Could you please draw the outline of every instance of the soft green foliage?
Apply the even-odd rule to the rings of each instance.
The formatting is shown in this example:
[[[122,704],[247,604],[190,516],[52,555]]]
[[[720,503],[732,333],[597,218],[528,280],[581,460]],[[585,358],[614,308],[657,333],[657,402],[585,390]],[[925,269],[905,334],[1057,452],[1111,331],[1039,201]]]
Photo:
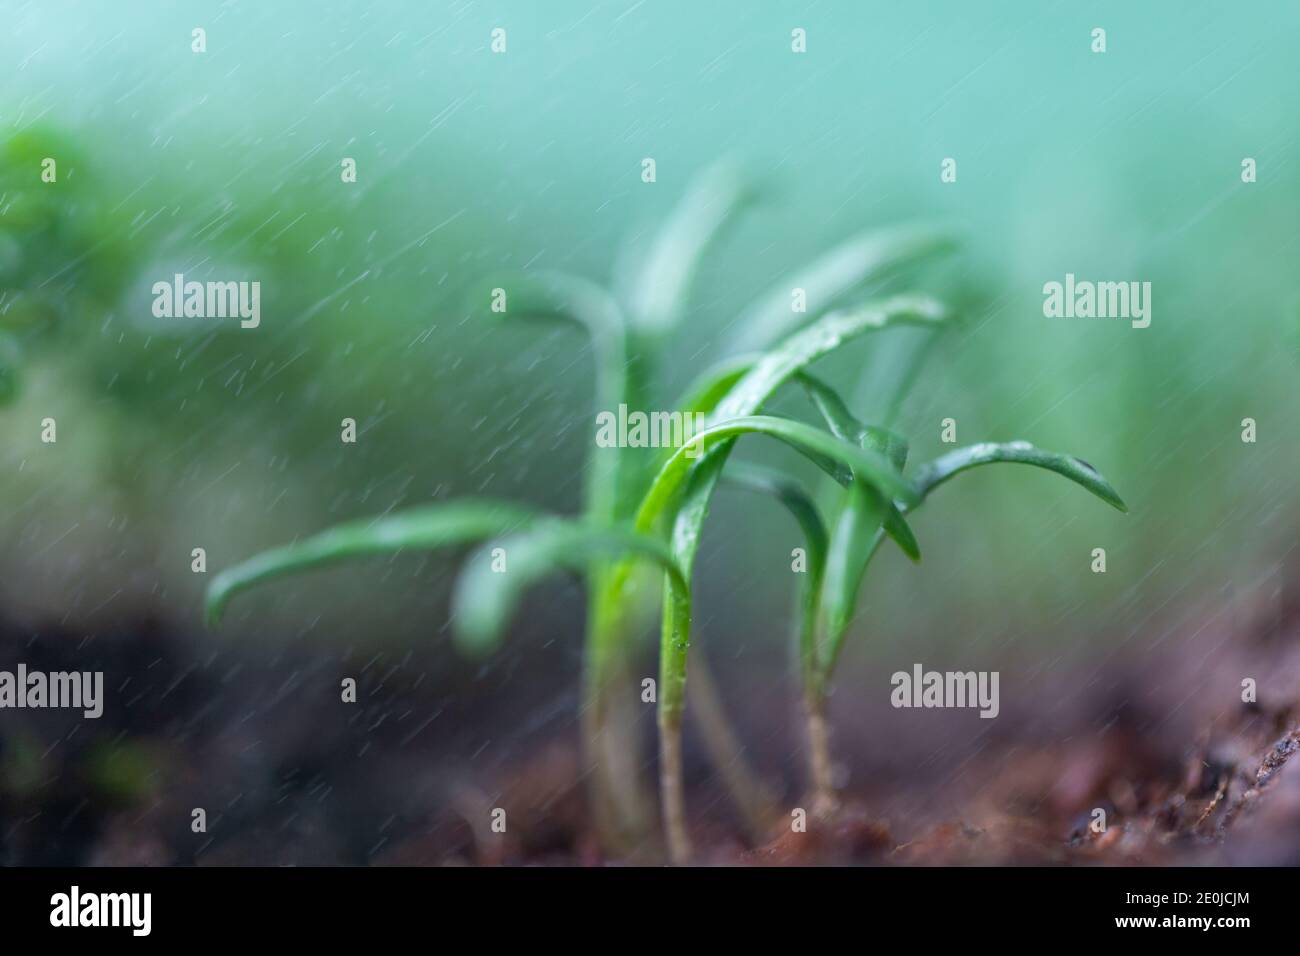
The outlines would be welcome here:
[[[594,359],[596,373],[595,394],[598,407],[614,407],[628,398],[628,334],[623,310],[607,291],[589,280],[557,272],[540,272],[509,276],[496,287],[507,292],[506,313],[494,313],[482,308],[478,312],[498,318],[558,318],[576,323],[586,332]],[[586,479],[585,512],[593,520],[612,521],[619,515],[623,465],[619,455],[593,455]],[[489,301],[487,290],[483,290],[482,302]]]
[[[696,433],[695,438],[704,448],[703,455],[722,455],[734,439],[745,434],[763,434],[779,440],[800,452],[833,477],[840,477],[847,469],[861,480],[873,482],[880,491],[907,501],[919,501],[917,493],[884,456],[872,449],[855,447],[815,427],[780,417],[754,415],[719,422]],[[643,498],[637,514],[636,525],[639,530],[649,531],[658,525],[660,518],[667,512],[694,465],[691,445],[677,450],[663,466]]]
[[[672,330],[681,320],[687,308],[690,293],[700,262],[723,228],[744,206],[755,198],[755,193],[747,177],[737,164],[728,161],[719,163],[699,176],[657,234],[641,265],[624,270],[631,274],[624,296],[634,328],[639,334],[660,336]]]
[[[17,396],[22,361],[59,340],[73,341],[83,332],[75,320],[86,314],[101,314],[107,303],[116,302],[126,286],[132,264],[124,244],[107,241],[121,224],[89,190],[84,173],[78,178],[84,162],[81,150],[65,136],[41,123],[6,136],[0,147],[0,405]],[[41,180],[44,159],[57,156],[56,186]]]
[[[888,529],[880,527],[880,503],[850,492],[832,540],[831,556],[828,561],[826,606],[830,609],[827,622],[827,656],[821,665],[827,679],[838,657],[847,628],[851,622],[858,591],[867,566]],[[936,487],[961,472],[979,465],[1003,462],[1028,464],[1054,472],[1080,485],[1123,513],[1128,508],[1106,479],[1090,465],[1071,456],[1044,451],[1022,441],[1006,443],[984,443],[956,450],[918,468],[912,480],[920,495],[919,501],[901,506],[900,515],[920,506]],[[840,549],[847,553],[842,561],[836,559]]]
[[[659,539],[617,527],[585,527],[572,522],[550,519],[532,528],[498,540],[480,551],[460,577],[455,598],[455,617],[461,646],[478,653],[496,645],[520,596],[535,582],[560,568],[583,574],[591,561],[620,557],[626,553],[653,562],[664,572],[671,593],[684,598],[687,585],[665,545]],[[492,552],[498,549],[506,565],[495,569]]]
[[[696,434],[697,440],[722,442],[692,471],[693,462],[687,455],[689,448],[680,448],[664,466],[643,499],[635,526],[646,533],[655,527],[677,499],[677,492],[691,478],[686,500],[697,500],[700,475],[720,475],[721,463],[709,469],[709,461],[724,462],[734,440],[743,434],[764,434],[790,445],[832,475],[840,473],[840,466],[850,469],[858,481],[882,494],[908,501],[918,500],[916,492],[881,454],[843,442],[823,431],[801,423],[768,416],[749,416],[715,424]],[[676,722],[684,705],[687,656],[690,644],[690,594],[674,591],[666,595],[660,654],[660,719]],[[680,560],[683,553],[693,557],[703,522],[703,511],[694,525],[694,540],[686,541],[679,535],[673,539],[674,554]]]
[[[980,465],[1002,462],[1028,464],[1054,472],[1078,484],[1121,512],[1127,512],[1127,506],[1107,480],[1089,464],[1071,456],[1044,451],[1022,441],[1004,443],[983,443],[955,450],[918,468],[912,480],[920,495],[920,502],[900,509],[904,514],[925,501],[934,489],[959,473]],[[832,542],[832,559],[843,536],[843,549],[853,551],[856,557],[836,569],[843,577],[831,583],[833,575],[829,569],[827,589],[838,598],[834,611],[828,615],[823,657],[819,662],[822,678],[828,680],[838,659],[852,617],[858,591],[867,566],[885,535],[878,523],[854,515],[847,520],[843,513]],[[851,495],[845,505],[845,513],[855,512],[861,507]]]
[[[837,246],[789,279],[777,284],[743,313],[737,323],[737,351],[767,348],[799,328],[801,320],[843,303],[862,287],[896,270],[955,250],[956,242],[953,231],[926,226],[909,225],[865,232]],[[804,289],[812,313],[803,317],[791,310],[791,290],[795,288]]]
[[[916,479],[923,497],[936,487],[961,472],[979,465],[1001,462],[1022,463],[1049,470],[1068,478],[1122,512],[1127,512],[1127,506],[1104,477],[1088,463],[1071,456],[1043,451],[1023,441],[1004,443],[983,443],[956,450],[929,463],[919,470]]]
[[[865,573],[883,538],[889,535],[913,561],[920,561],[920,547],[903,515],[921,504],[932,490],[966,469],[995,462],[1024,463],[1052,471],[1080,485],[1122,512],[1128,509],[1106,479],[1089,464],[1069,456],[1042,451],[1025,442],[979,444],[949,453],[919,468],[907,486],[913,494],[901,495],[881,478],[900,479],[908,458],[908,441],[889,429],[860,422],[833,388],[805,370],[803,358],[817,357],[838,347],[841,341],[828,335],[829,348],[807,349],[836,317],[831,316],[762,358],[747,357],[717,366],[696,383],[690,394],[695,405],[723,410],[754,409],[782,382],[792,378],[803,386],[840,449],[822,459],[810,448],[801,449],[844,487],[839,514],[829,535],[813,501],[768,473],[740,478],[750,486],[774,494],[789,506],[803,528],[808,549],[807,577],[800,603],[799,656],[808,725],[813,806],[824,812],[835,805],[827,731],[825,698],[854,616]],[[691,605],[675,593],[664,597],[660,723],[664,760],[676,764],[689,637]],[[725,463],[730,444],[714,449],[692,473],[672,531],[674,555],[689,574],[713,488]],[[691,852],[681,821],[686,818],[680,782],[665,783],[664,798],[678,832],[668,835],[676,857],[685,858]],[[934,341],[924,341],[910,367],[905,369],[886,414],[891,422]],[[655,487],[643,501],[639,525],[648,527],[663,508]],[[862,469],[843,449],[861,447],[874,469]]]
[[[746,358],[731,366],[723,366],[697,388],[691,401],[709,402],[724,382],[735,381],[713,405],[711,421],[723,421],[755,415],[783,384],[803,372],[805,367],[862,335],[898,324],[933,324],[942,321],[946,313],[941,303],[923,296],[902,296],[826,315],[752,363]],[[729,441],[710,451],[692,472],[692,482],[676,511],[672,540],[675,553],[682,568],[689,575],[712,491],[732,446]],[[648,510],[643,500],[641,512],[649,521],[638,519],[638,527],[649,528],[664,510],[661,503]],[[615,576],[613,587],[620,587],[624,576]]]
[[[679,411],[704,414],[705,425],[685,446],[653,456],[624,449],[602,449],[591,454],[582,516],[568,520],[502,502],[449,502],[344,525],[251,559],[219,574],[209,590],[208,615],[215,622],[232,594],[262,581],[337,560],[376,553],[483,543],[466,564],[454,596],[455,635],[463,650],[480,653],[495,646],[526,589],[559,569],[586,576],[590,613],[585,653],[587,709],[600,725],[614,662],[626,656],[641,607],[632,581],[639,562],[657,567],[665,582],[659,651],[658,707],[665,834],[674,859],[688,856],[680,749],[692,612],[690,577],[712,495],[720,480],[773,497],[790,511],[802,530],[808,561],[800,602],[798,637],[800,668],[809,714],[824,720],[824,698],[854,615],[863,577],[881,541],[888,535],[912,561],[920,561],[921,549],[905,517],[935,488],[963,470],[994,462],[1026,463],[1064,475],[1122,511],[1123,503],[1099,472],[1077,459],[1041,451],[1023,442],[978,445],[947,454],[905,476],[909,443],[891,429],[860,422],[833,387],[809,372],[810,365],[869,334],[900,326],[943,327],[949,311],[933,297],[906,294],[857,304],[847,301],[887,273],[951,248],[951,236],[939,230],[905,227],[865,233],[836,248],[743,312],[737,335],[758,349],[725,358],[700,375],[676,406]],[[652,241],[639,270],[624,270],[618,296],[587,280],[554,272],[536,272],[493,281],[507,295],[504,312],[475,311],[505,319],[561,317],[584,328],[595,360],[597,406],[610,411],[621,402],[639,408],[648,392],[650,357],[683,315],[700,257],[751,194],[741,174],[722,164],[704,175]],[[783,472],[728,460],[737,441],[746,434],[768,436],[794,449],[843,486],[838,514],[829,527],[810,494]],[[803,387],[826,428],[760,412],[781,387],[794,381]],[[919,348],[885,414],[891,423],[934,338]],[[815,790],[829,794],[828,756],[819,752],[813,761]],[[789,298],[791,286],[805,289],[812,312],[795,312]]]
[[[769,433],[791,443],[831,473],[838,475],[836,464],[860,468],[863,481],[870,479],[891,496],[909,500],[916,495],[884,457],[812,430],[804,431],[778,419],[757,418],[753,415],[786,382],[803,371],[807,365],[865,334],[900,324],[930,324],[942,321],[946,313],[940,303],[923,296],[902,296],[826,315],[759,359],[735,384],[717,404],[711,417],[713,421],[762,422]],[[678,564],[689,578],[714,489],[734,442],[728,440],[713,448],[690,470],[690,482],[679,499],[673,497],[686,476],[685,465],[690,463],[681,450],[666,464],[647,493],[638,512],[637,528],[651,530],[668,512],[670,499],[677,502],[671,525],[671,545]],[[661,627],[660,690],[660,721],[677,722],[684,703],[685,668],[690,639],[690,603],[667,594]],[[711,439],[745,432],[748,426],[722,424],[704,432]],[[809,433],[824,436],[814,441]]]
[[[679,450],[668,460],[642,501],[636,526],[648,532],[667,515],[673,515],[671,543],[679,565],[689,576],[714,488],[722,474],[734,437],[752,428],[788,441],[844,486],[841,509],[830,535],[810,498],[791,491],[770,474],[740,479],[783,500],[799,519],[809,546],[809,577],[802,597],[799,636],[801,669],[810,728],[815,806],[833,806],[829,756],[825,751],[825,695],[855,612],[863,577],[881,541],[888,534],[913,561],[920,561],[920,548],[903,515],[921,504],[931,490],[966,469],[993,462],[1019,462],[1050,470],[1079,484],[1119,510],[1127,510],[1115,490],[1093,467],[1073,457],[1041,451],[1024,442],[978,445],[950,453],[920,468],[910,482],[901,475],[908,458],[908,441],[889,429],[860,422],[833,388],[806,371],[806,366],[861,334],[908,321],[942,322],[945,310],[930,301],[905,298],[828,315],[764,355],[740,357],[715,366],[688,390],[687,408],[712,411],[711,424],[698,437],[714,442],[700,462],[687,471],[685,453]],[[660,664],[660,726],[663,762],[679,765],[680,712],[683,706],[692,609],[689,593],[665,593]],[[753,415],[784,382],[800,381],[829,430],[829,435],[785,420]],[[680,781],[669,780],[664,787],[670,845],[679,859],[690,853]],[[891,421],[932,343],[926,341],[903,376],[887,414]]]
[[[235,594],[264,581],[347,559],[369,555],[446,548],[509,533],[536,520],[536,511],[508,502],[464,500],[451,503],[430,505],[373,520],[366,519],[345,523],[298,542],[270,550],[224,570],[215,576],[207,591],[206,611],[210,624],[219,623],[226,605]]]
[[[907,447],[890,433],[857,424],[833,390],[805,372],[810,364],[871,332],[904,325],[938,326],[948,313],[936,299],[913,294],[854,304],[853,296],[887,273],[950,248],[950,234],[928,228],[904,227],[859,234],[796,275],[795,283],[808,291],[808,313],[791,310],[788,285],[763,296],[743,314],[739,331],[762,348],[783,337],[776,347],[727,359],[702,375],[676,408],[706,415],[706,425],[687,446],[657,457],[634,449],[599,449],[590,456],[582,516],[567,520],[502,502],[448,502],[343,525],[252,558],[220,573],[209,588],[208,615],[215,624],[233,594],[272,578],[356,556],[487,542],[468,562],[455,591],[454,629],[461,647],[476,653],[495,646],[521,596],[534,583],[561,568],[587,576],[589,608],[584,685],[598,726],[606,710],[601,703],[619,658],[626,657],[641,608],[633,585],[636,563],[649,562],[665,576],[658,703],[666,764],[681,767],[677,745],[690,639],[690,573],[710,498],[736,441],[744,435],[768,435],[796,450],[848,488],[848,500],[862,506],[839,552],[811,497],[791,479],[746,465],[733,476],[742,487],[772,495],[792,512],[804,532],[811,572],[802,599],[800,638],[806,679],[815,680],[820,659],[815,642],[821,600],[831,593],[837,615],[851,614],[850,587],[865,566],[871,534],[880,523],[914,560],[920,553],[899,509],[919,503],[922,491],[901,474]],[[652,240],[639,269],[623,269],[617,295],[586,279],[549,271],[494,278],[476,293],[474,313],[492,319],[564,318],[584,328],[595,362],[597,407],[645,406],[655,353],[684,314],[700,258],[753,193],[736,167],[722,163],[704,175]],[[831,431],[760,412],[765,403],[788,381],[802,381]],[[665,777],[666,819],[675,856],[683,852],[680,778]],[[500,289],[506,298],[502,312],[489,307]]]
[[[20,377],[20,351],[16,340],[11,336],[0,332],[0,406],[12,401],[18,392]]]
[[[675,404],[675,409],[688,413],[712,413],[740,379],[749,372],[761,357],[761,353],[752,353],[727,358],[707,369],[694,380]],[[670,453],[665,451],[664,458]]]
[[[879,301],[835,311],[822,317],[766,353],[731,389],[715,408],[713,417],[723,420],[756,413],[782,384],[812,363],[864,335],[897,325],[933,325],[941,322],[948,316],[945,307],[933,298],[916,295],[902,295]]]
[[[864,425],[855,419],[841,398],[827,385],[811,375],[803,374],[800,379],[832,433],[843,441],[862,446],[886,456],[893,466],[901,472],[906,462],[909,444],[901,436],[882,428]],[[884,529],[910,559],[920,561],[919,544],[896,506],[891,502],[885,508]],[[836,477],[846,485],[853,475]]]

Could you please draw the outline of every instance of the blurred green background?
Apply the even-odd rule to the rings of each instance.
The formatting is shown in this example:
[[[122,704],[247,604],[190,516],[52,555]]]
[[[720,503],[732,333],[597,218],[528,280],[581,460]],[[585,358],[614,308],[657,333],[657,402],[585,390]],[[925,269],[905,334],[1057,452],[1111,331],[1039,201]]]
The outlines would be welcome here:
[[[1084,457],[1105,473],[1132,507],[1128,517],[1034,469],[990,469],[944,490],[914,520],[926,561],[916,569],[889,550],[868,580],[853,667],[882,652],[909,662],[943,646],[961,666],[1009,653],[1044,662],[1161,642],[1170,633],[1276,600],[1293,570],[1300,517],[1300,317],[1295,49],[1300,9],[1290,3],[720,4],[680,2],[536,3],[15,3],[10,0],[0,41],[0,389],[16,393],[0,413],[0,606],[26,618],[91,623],[154,612],[197,630],[203,577],[190,573],[190,548],[206,547],[210,571],[340,520],[467,494],[517,497],[572,512],[594,432],[590,356],[573,332],[485,325],[464,306],[468,289],[519,268],[558,268],[603,280],[681,195],[692,175],[722,156],[738,156],[761,182],[763,197],[709,258],[657,389],[666,404],[691,375],[728,351],[729,323],[750,299],[860,228],[912,220],[960,223],[965,245],[954,261],[903,284],[961,302],[967,321],[936,350],[902,417],[917,463],[942,452],[939,421],[956,418],[960,443],[1021,438]],[[311,634],[325,640],[444,644],[452,556],[407,555],[347,566],[262,589],[234,605],[228,634]],[[736,653],[786,641],[795,528],[774,505],[720,495],[698,567],[702,638]],[[198,279],[255,279],[262,283],[262,327],[152,319],[150,285],[179,271]],[[1153,283],[1153,324],[1044,318],[1041,286],[1065,276]],[[859,395],[861,418],[881,412],[871,382],[888,376],[897,353],[885,338],[863,340],[821,370]],[[533,598],[518,640],[557,641],[576,656],[582,607],[572,586]],[[489,32],[507,28],[508,54],[489,54]],[[341,418],[360,423],[356,446],[339,443]],[[1092,548],[1108,549],[1108,574],[1089,573]],[[357,159],[358,183],[340,183],[340,158]],[[40,443],[42,418],[58,419],[58,444]],[[790,53],[791,28],[807,29],[808,53]],[[58,183],[39,181],[44,156],[57,158]],[[1241,443],[1242,418],[1258,420],[1259,442]],[[1258,160],[1258,183],[1241,183],[1242,158]],[[656,158],[658,182],[641,183],[641,158]],[[958,182],[939,182],[944,157],[958,160]],[[190,52],[192,28],[207,29],[207,53]],[[1089,50],[1095,26],[1107,29],[1107,53]],[[743,455],[778,458],[781,452],[741,443]],[[797,395],[776,408],[807,414]]]

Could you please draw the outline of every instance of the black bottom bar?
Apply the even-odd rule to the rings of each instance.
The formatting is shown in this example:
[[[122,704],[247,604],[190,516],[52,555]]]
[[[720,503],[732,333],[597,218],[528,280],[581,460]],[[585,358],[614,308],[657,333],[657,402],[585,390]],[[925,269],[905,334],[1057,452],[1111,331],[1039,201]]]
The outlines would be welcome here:
[[[159,940],[172,943],[395,942],[400,937],[448,946],[462,931],[498,945],[516,933],[528,944],[589,936],[590,941],[663,941],[679,932],[688,941],[723,930],[734,940],[778,932],[848,933],[865,944],[879,932],[920,931],[926,941],[995,941],[1001,938],[1078,939],[1184,940],[1192,936],[1232,943],[1284,933],[1292,922],[1297,871],[1281,869],[418,869],[189,869],[0,869],[0,922],[6,943],[39,936],[52,940],[75,933],[82,942]]]

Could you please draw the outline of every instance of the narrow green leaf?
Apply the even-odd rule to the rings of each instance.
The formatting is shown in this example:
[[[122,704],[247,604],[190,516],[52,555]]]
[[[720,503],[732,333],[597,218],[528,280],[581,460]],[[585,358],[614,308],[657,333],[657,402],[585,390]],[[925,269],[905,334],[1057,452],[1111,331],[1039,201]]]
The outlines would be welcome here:
[[[885,454],[900,471],[906,460],[908,444],[904,438],[888,430],[864,425],[853,416],[837,392],[821,380],[805,372],[797,372],[793,377],[805,387],[833,435],[854,444],[872,443],[868,447]],[[757,356],[740,356],[718,364],[699,377],[678,407],[690,411],[710,411],[720,399],[757,361]],[[885,519],[885,526],[890,535],[913,561],[920,561],[920,551],[915,536],[897,508],[891,505]],[[832,476],[845,486],[851,479],[851,472],[845,467],[837,465]],[[664,457],[668,458],[672,452],[665,452]]]
[[[828,314],[770,351],[740,380],[717,406],[713,417],[719,421],[754,414],[785,381],[818,359],[863,335],[897,325],[936,325],[947,319],[947,311],[937,300],[923,295],[901,295]]]
[[[887,500],[874,489],[856,480],[845,492],[843,506],[832,535],[821,606],[825,621],[816,653],[822,669],[818,683],[823,687],[828,680],[831,668],[824,663],[835,659],[856,611],[858,598],[868,566],[884,535],[888,534],[912,561],[920,562],[920,550],[913,533],[896,504]],[[906,462],[907,442],[899,436],[882,428],[867,426],[863,443],[888,457],[900,470]]]
[[[512,274],[495,280],[495,286],[506,293],[506,310],[502,313],[490,312],[490,290],[479,289],[473,311],[496,319],[533,318],[559,318],[577,323],[587,331],[596,365],[595,403],[598,410],[615,412],[627,394],[629,383],[628,354],[624,316],[616,301],[605,289],[586,279],[554,270]],[[597,449],[586,472],[585,512],[590,517],[611,522],[617,517],[623,456],[613,449]]]
[[[856,480],[845,492],[844,504],[832,533],[821,606],[825,621],[822,639],[817,651],[817,659],[824,662],[830,660],[852,621],[862,580],[875,547],[875,539],[881,528],[884,512],[885,500],[873,489]]]
[[[738,165],[730,161],[723,161],[711,167],[698,176],[656,235],[640,269],[636,270],[625,297],[633,325],[638,332],[658,336],[670,330],[679,323],[686,309],[690,291],[701,260],[728,221],[755,196],[748,179]]]
[[[798,376],[833,434],[843,440],[862,445],[887,457],[900,472],[906,463],[908,444],[905,439],[889,430],[861,423],[851,413],[837,392],[824,382],[802,371]],[[895,505],[890,502],[884,513],[884,527],[890,536],[911,560],[920,561],[920,550],[914,534]],[[838,476],[842,483],[847,484],[848,476]]]
[[[854,481],[845,492],[843,505],[832,535],[827,560],[827,569],[820,606],[825,617],[825,626],[814,652],[815,662],[823,661],[841,642],[855,612],[862,581],[876,546],[876,539],[881,526],[912,561],[920,561],[920,551],[914,535],[896,505],[862,482]],[[900,471],[906,463],[908,445],[905,439],[889,430],[860,423],[851,414],[838,394],[827,385],[805,374],[804,382],[822,414],[839,434],[855,436],[862,445],[884,456]]]
[[[473,542],[517,530],[536,519],[538,513],[512,503],[472,499],[423,506],[379,518],[347,522],[298,542],[261,553],[216,575],[206,591],[206,610],[209,624],[218,623],[229,600],[237,593],[266,580],[311,569],[325,564],[355,557],[413,549],[426,550]]]
[[[922,295],[901,295],[832,313],[823,317],[769,352],[740,355],[719,362],[700,375],[677,404],[678,410],[711,413],[715,421],[756,414],[768,399],[788,380],[799,377],[807,366],[861,336],[897,325],[939,326],[949,318],[946,308],[935,299]],[[812,389],[821,384],[813,378]]]
[[[839,394],[828,384],[806,372],[799,372],[797,377],[830,430],[836,437],[855,445],[861,445],[866,435],[867,427],[853,415]]]
[[[1074,481],[1122,512],[1127,512],[1127,507],[1106,479],[1090,465],[1077,458],[1039,450],[1025,441],[1005,443],[983,443],[956,450],[929,463],[918,470],[914,480],[922,493],[923,502],[933,489],[962,471],[981,465],[1002,462],[1023,463],[1053,471]],[[825,656],[821,662],[825,681],[829,680],[839,656],[852,613],[843,623],[843,628],[830,636]],[[884,530],[878,530],[873,536],[867,549],[863,572],[884,538]],[[828,558],[828,580],[831,574],[830,566],[832,559]],[[832,553],[836,538],[832,535]]]
[[[765,349],[807,321],[842,303],[846,297],[868,283],[894,270],[952,250],[957,246],[955,235],[951,231],[913,224],[861,233],[837,246],[794,275],[778,283],[743,312],[736,324],[737,332],[732,351]],[[791,289],[804,289],[809,311],[803,315],[791,309]]]
[[[625,327],[623,312],[610,293],[598,284],[585,278],[556,270],[539,270],[524,272],[514,272],[491,279],[491,285],[505,292],[504,312],[491,311],[492,298],[485,278],[474,290],[475,300],[469,304],[473,313],[492,320],[505,321],[524,318],[547,318],[571,321],[584,327],[592,339],[621,337]]]
[[[696,435],[704,442],[723,442],[720,451],[728,451],[736,438],[745,433],[765,434],[787,443],[833,475],[837,463],[849,467],[855,476],[854,485],[874,485],[891,498],[914,500],[907,482],[882,455],[850,445],[810,425],[767,416],[751,416],[711,426]],[[643,500],[637,519],[637,528],[649,531],[670,508],[688,479],[673,531],[672,553],[687,575],[685,561],[693,561],[710,496],[726,459],[726,454],[708,453],[693,469],[683,447],[667,462]],[[691,597],[689,591],[665,593],[660,653],[660,726],[674,726],[684,704],[687,656],[690,644]],[[699,493],[705,487],[710,494]]]
[[[1005,443],[981,443],[956,450],[930,462],[917,471],[916,480],[924,498],[933,489],[962,471],[981,465],[1000,462],[1020,463],[1050,470],[1077,483],[1121,512],[1127,512],[1127,506],[1107,480],[1093,467],[1080,459],[1039,449],[1024,440]]]
[[[711,413],[737,382],[753,368],[762,357],[761,352],[727,358],[709,367],[694,379],[674,405],[675,410],[690,413]]]
[[[898,324],[938,324],[947,316],[942,304],[926,296],[901,296],[824,316],[765,355],[735,385],[713,412],[714,421],[752,416],[784,382],[811,363],[860,336]],[[674,510],[671,545],[678,564],[688,581],[712,494],[727,461],[732,442],[728,440],[707,452],[689,473],[689,479]],[[687,651],[689,647],[691,606],[689,591],[682,597],[666,591],[661,632],[660,667],[660,720],[670,724],[679,717],[684,701]],[[666,512],[684,476],[675,475],[668,490],[657,481],[642,502],[637,526],[649,530]],[[823,438],[834,443],[836,453],[851,447],[811,428]],[[681,465],[677,456],[666,463],[659,477]],[[615,589],[627,578],[625,570],[611,578]],[[886,463],[876,454],[868,460],[875,469]],[[823,467],[836,460],[834,455],[817,463]],[[894,480],[904,480],[891,468],[886,473]],[[659,502],[650,502],[655,495],[661,495]]]
[[[885,456],[900,472],[906,464],[909,447],[905,438],[889,430],[875,426],[867,426],[863,441],[865,447],[870,448]],[[911,561],[920,563],[921,554],[917,540],[899,508],[894,502],[890,501],[884,505],[883,528]],[[865,574],[865,563],[861,569],[861,574]]]
[[[903,501],[916,501],[915,493],[906,479],[879,453],[848,444],[817,428],[803,423],[771,416],[748,416],[714,424],[695,434],[692,444],[678,449],[662,468],[644,497],[637,515],[636,529],[650,532],[670,507],[696,462],[724,448],[729,449],[735,438],[745,434],[763,434],[777,439],[793,447],[832,475],[840,472],[836,465],[847,466],[857,478],[876,487],[883,493]]]
[[[890,504],[885,511],[883,526],[886,532],[912,562],[917,563],[921,562],[921,553],[917,539],[896,505]]]
[[[619,526],[595,526],[550,517],[521,532],[492,542],[469,559],[458,582],[454,598],[455,632],[458,643],[469,652],[482,652],[496,645],[520,598],[532,584],[559,569],[585,574],[593,557],[631,556],[652,561],[665,572],[671,592],[684,598],[688,585],[666,545],[657,539]],[[493,552],[500,548],[505,568],[494,567]]]

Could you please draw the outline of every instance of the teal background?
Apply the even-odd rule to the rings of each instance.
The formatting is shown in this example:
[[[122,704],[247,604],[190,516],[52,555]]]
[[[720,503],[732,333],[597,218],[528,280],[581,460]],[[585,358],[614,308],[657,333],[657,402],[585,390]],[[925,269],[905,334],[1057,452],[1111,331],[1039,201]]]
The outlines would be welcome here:
[[[97,4],[43,1],[0,8],[0,342],[14,401],[0,411],[0,600],[13,614],[94,623],[156,613],[197,630],[202,579],[190,573],[190,548],[206,546],[211,570],[339,520],[466,494],[511,496],[574,511],[593,424],[590,358],[572,333],[484,327],[465,308],[467,290],[506,270],[547,267],[604,279],[682,194],[691,176],[721,156],[738,156],[763,184],[763,197],[708,260],[658,386],[664,399],[727,347],[726,324],[755,296],[834,243],[867,226],[914,220],[958,222],[965,244],[954,261],[902,284],[960,301],[967,321],[934,355],[903,416],[917,462],[941,453],[939,420],[955,417],[960,442],[1022,438],[1086,458],[1109,476],[1132,510],[1120,516],[1069,484],[1029,469],[986,470],[944,489],[913,522],[926,558],[919,569],[886,552],[868,581],[847,673],[880,673],[875,658],[966,666],[1012,658],[1047,670],[1211,628],[1226,634],[1281,611],[1297,580],[1300,299],[1297,283],[1297,6],[1288,3],[722,4],[677,3]],[[269,587],[237,603],[225,628],[231,640],[266,634],[314,635],[322,640],[449,646],[445,621],[454,556],[402,556],[356,564]],[[766,502],[720,496],[698,568],[701,638],[736,655],[786,641],[795,527]],[[154,326],[148,285],[180,272],[262,281],[262,328]],[[1043,318],[1041,286],[1070,271],[1083,278],[1153,282],[1153,324]],[[514,638],[576,656],[582,603],[566,583],[533,598]],[[891,369],[892,347],[882,337],[858,344],[822,369],[844,387]],[[337,422],[347,415],[361,423],[358,446],[340,446]],[[41,157],[59,159],[58,185],[39,183]],[[486,50],[494,26],[509,30],[506,56]],[[58,419],[58,445],[40,444],[39,421]],[[342,156],[357,158],[359,182],[339,183]],[[1088,572],[1093,547],[1108,549],[1107,575]],[[208,53],[190,53],[192,27],[206,27]],[[808,53],[789,52],[794,26],[808,30]],[[1258,443],[1240,442],[1242,418],[1258,420]],[[941,184],[938,166],[956,157],[958,183]],[[640,182],[642,157],[657,159],[658,182]],[[1239,180],[1245,156],[1258,160],[1258,183]],[[1107,53],[1089,51],[1094,26],[1107,29]],[[753,457],[792,462],[771,449],[741,447]],[[872,419],[870,380],[856,411]],[[774,407],[806,415],[797,395]]]

